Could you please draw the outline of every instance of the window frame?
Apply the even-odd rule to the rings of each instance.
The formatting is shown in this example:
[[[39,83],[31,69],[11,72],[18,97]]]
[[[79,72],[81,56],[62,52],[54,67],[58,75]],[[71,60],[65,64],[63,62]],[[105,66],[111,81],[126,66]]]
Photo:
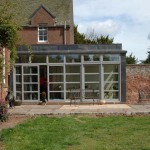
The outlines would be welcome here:
[[[41,24],[38,26],[38,42],[44,43],[43,42],[48,42],[48,28],[46,24]],[[39,38],[42,37],[42,40]],[[46,37],[46,40],[45,40],[45,37]],[[40,32],[42,32],[40,33]],[[42,34],[41,33],[42,33]]]

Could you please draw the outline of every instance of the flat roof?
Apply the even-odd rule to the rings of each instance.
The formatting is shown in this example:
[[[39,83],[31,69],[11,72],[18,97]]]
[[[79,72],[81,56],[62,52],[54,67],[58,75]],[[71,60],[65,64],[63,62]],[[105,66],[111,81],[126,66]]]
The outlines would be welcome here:
[[[41,44],[37,45],[31,45],[30,49],[29,51],[29,46],[25,45],[21,45],[17,47],[17,53],[20,54],[31,54],[29,53],[38,54],[83,54],[87,53],[91,54],[113,54],[126,53],[126,51],[122,50],[122,44],[104,44],[93,44],[95,45],[87,44],[82,44],[64,45],[48,45]]]

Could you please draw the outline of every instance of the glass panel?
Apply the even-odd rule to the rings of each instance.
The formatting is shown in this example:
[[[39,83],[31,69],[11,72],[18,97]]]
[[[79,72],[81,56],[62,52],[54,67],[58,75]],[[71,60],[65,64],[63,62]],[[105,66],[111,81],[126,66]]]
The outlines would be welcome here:
[[[104,99],[119,99],[119,92],[117,92],[105,91],[104,94]]]
[[[104,74],[104,81],[118,81],[119,80],[118,75],[119,74]]]
[[[50,91],[63,91],[64,87],[63,88],[63,84],[50,84],[49,87]]]
[[[73,54],[71,55],[66,55],[66,62],[73,63],[77,62],[81,62],[81,57],[82,56]]]
[[[118,83],[105,83],[104,88],[104,90],[119,90]]]
[[[98,90],[85,90],[83,94],[84,98],[87,99],[93,99],[97,98],[98,99],[99,98],[99,94]]]
[[[50,55],[49,58],[49,63],[59,63],[64,62],[64,55]]]
[[[16,75],[16,82],[22,83],[21,82],[21,75]]]
[[[43,41],[43,36],[39,36],[39,40],[42,41]]]
[[[32,58],[32,63],[46,63],[46,55],[34,55]]]
[[[67,91],[70,91],[72,89],[80,89],[80,83],[67,83],[66,86]]]
[[[38,93],[33,93],[32,96],[32,100],[38,100]]]
[[[44,33],[44,31],[40,30],[39,32],[39,36],[42,36]]]
[[[38,82],[38,76],[36,75],[24,75],[24,82]]]
[[[80,73],[80,66],[66,66],[66,73]]]
[[[74,90],[73,88],[73,90],[66,92],[66,99],[71,99],[72,95],[73,96],[77,99],[80,100],[82,98],[81,95],[80,89],[76,90],[77,89]]]
[[[47,30],[44,30],[43,33],[44,36],[48,35],[47,34]]]
[[[49,68],[49,72],[50,74],[63,73],[63,67],[61,66],[52,66],[50,67]]]
[[[31,100],[32,98],[32,97],[31,93],[24,93],[24,100]]]
[[[38,84],[25,84],[24,87],[24,91],[38,91]]]
[[[72,96],[71,92],[66,92],[66,99],[70,99],[69,100],[71,99],[71,94]]]
[[[66,82],[80,82],[80,75],[66,75]]]
[[[85,89],[88,90],[86,89],[94,90],[92,89],[96,90],[99,90],[99,83],[85,83]]]
[[[95,61],[99,61],[99,56],[101,55],[92,54],[88,54],[90,55],[85,55],[84,57],[84,61],[90,61],[91,62]]]
[[[24,93],[24,100],[38,100],[38,93],[37,92],[35,93]]]
[[[49,81],[52,82],[63,82],[63,75],[50,75],[49,77]]]
[[[29,63],[29,55],[19,55],[17,59],[16,58],[16,63]]]
[[[30,67],[26,66],[25,68],[24,66],[24,74],[27,74],[38,73],[38,68],[36,66],[32,67]]]
[[[85,74],[85,82],[98,81],[99,81],[99,74]]]
[[[21,100],[22,98],[22,94],[20,92],[16,92],[16,100]]]
[[[85,68],[85,73],[99,73],[99,65],[88,65],[90,66],[86,65]]]
[[[64,93],[62,92],[51,92],[49,96],[50,96],[50,99],[64,99]]]
[[[16,63],[29,63],[29,55],[19,55],[17,59],[16,58]]]
[[[21,67],[16,67],[16,74],[21,74]]]
[[[21,84],[16,84],[16,91],[21,91],[22,89],[22,88]]]
[[[108,55],[103,55],[103,61],[119,61],[119,55],[115,55],[107,54]]]
[[[118,73],[118,69],[119,69],[118,65],[104,65],[104,73]]]
[[[119,92],[113,92],[113,99],[119,99]]]
[[[42,30],[47,29],[46,25],[42,24],[44,25],[39,25],[39,29]]]
[[[44,36],[44,41],[47,41],[47,36]]]

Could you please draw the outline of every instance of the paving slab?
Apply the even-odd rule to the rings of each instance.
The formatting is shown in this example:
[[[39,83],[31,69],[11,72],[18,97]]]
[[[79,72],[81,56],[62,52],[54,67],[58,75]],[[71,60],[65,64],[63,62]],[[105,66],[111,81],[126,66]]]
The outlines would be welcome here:
[[[13,109],[9,109],[8,112],[11,115],[56,115],[81,114],[95,114],[104,115],[102,114],[109,115],[120,115],[118,114],[126,115],[130,115],[143,114],[150,115],[150,105],[136,105],[118,104],[113,104],[97,105],[93,105],[89,104],[91,105],[25,105],[17,106]]]

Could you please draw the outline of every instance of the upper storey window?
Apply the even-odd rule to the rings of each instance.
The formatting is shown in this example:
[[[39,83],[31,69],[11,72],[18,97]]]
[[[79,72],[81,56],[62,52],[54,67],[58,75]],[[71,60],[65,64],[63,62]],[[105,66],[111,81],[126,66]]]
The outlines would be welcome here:
[[[46,25],[39,25],[38,30],[38,42],[47,42],[48,40],[48,29]]]

